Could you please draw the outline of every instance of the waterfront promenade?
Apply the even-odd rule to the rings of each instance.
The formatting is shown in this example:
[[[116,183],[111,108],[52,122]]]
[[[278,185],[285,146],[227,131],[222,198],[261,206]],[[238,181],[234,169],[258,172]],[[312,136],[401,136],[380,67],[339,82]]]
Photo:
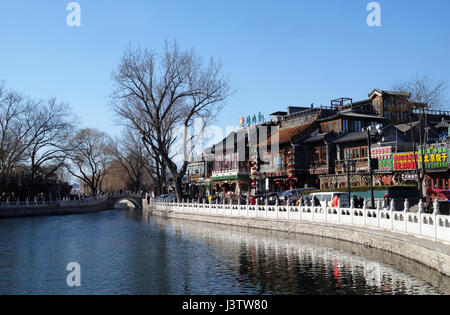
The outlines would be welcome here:
[[[319,236],[353,242],[369,247],[385,250],[417,261],[437,270],[446,275],[450,275],[450,217],[441,215],[437,206],[433,214],[427,214],[423,212],[423,207],[419,206],[419,212],[410,212],[408,202],[405,202],[405,208],[401,211],[377,209],[336,208],[254,205],[209,204],[190,202],[173,203],[159,202],[152,200],[149,204],[145,204],[144,210],[154,214],[166,217],[205,222],[251,227]]]

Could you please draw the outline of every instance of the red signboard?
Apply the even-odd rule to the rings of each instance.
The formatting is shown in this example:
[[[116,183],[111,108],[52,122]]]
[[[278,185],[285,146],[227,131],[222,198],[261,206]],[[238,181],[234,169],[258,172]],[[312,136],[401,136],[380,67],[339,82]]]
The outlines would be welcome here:
[[[397,171],[405,171],[416,170],[416,162],[418,163],[419,161],[419,157],[417,152],[414,154],[413,152],[410,152],[406,153],[400,153],[394,154],[394,170]]]

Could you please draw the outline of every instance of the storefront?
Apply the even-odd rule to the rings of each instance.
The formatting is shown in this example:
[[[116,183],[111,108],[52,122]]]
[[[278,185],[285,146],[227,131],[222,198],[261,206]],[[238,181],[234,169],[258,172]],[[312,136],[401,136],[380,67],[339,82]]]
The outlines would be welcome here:
[[[438,144],[427,145],[424,149],[419,151],[421,156],[421,161],[425,167],[426,173],[426,178],[425,178],[427,190],[432,189],[446,190],[450,190],[450,181],[449,162],[448,151],[447,143],[436,143]]]
[[[375,173],[374,186],[389,186],[394,184],[393,177],[393,155],[392,157],[393,149],[390,145],[386,147],[381,147],[371,149],[371,155],[372,159],[378,159],[378,169]]]
[[[228,176],[223,176],[211,177],[210,190],[211,195],[218,195],[222,197],[228,196],[235,197],[242,195],[249,195],[249,175],[230,175]]]

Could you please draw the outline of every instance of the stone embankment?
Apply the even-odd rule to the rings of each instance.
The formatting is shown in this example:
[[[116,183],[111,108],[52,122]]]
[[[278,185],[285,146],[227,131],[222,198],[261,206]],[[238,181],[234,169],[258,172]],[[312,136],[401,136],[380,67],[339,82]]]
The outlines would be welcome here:
[[[161,217],[237,226],[247,227],[317,236],[356,243],[365,246],[379,249],[403,256],[432,268],[450,277],[450,243],[447,239],[450,228],[448,223],[449,217],[416,213],[380,211],[375,210],[353,211],[356,209],[344,209],[339,213],[331,209],[309,208],[257,206],[249,206],[186,204],[160,204],[153,202],[149,205],[145,200],[144,205],[144,211]],[[426,237],[428,232],[431,237]],[[417,231],[413,228],[417,226]]]
[[[104,211],[110,207],[107,199],[100,199],[98,200],[74,201],[58,201],[50,202],[28,203],[21,203],[5,205],[5,204],[0,205],[0,219],[3,218],[31,217],[42,216],[64,215],[77,214],[90,213]]]

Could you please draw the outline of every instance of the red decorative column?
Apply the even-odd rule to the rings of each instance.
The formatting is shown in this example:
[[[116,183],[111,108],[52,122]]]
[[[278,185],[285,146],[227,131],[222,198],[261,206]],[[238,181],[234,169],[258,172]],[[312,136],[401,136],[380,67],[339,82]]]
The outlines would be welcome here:
[[[291,149],[288,153],[287,159],[288,161],[288,174],[290,189],[293,190],[293,183],[295,175],[295,166],[294,155],[292,150]]]

